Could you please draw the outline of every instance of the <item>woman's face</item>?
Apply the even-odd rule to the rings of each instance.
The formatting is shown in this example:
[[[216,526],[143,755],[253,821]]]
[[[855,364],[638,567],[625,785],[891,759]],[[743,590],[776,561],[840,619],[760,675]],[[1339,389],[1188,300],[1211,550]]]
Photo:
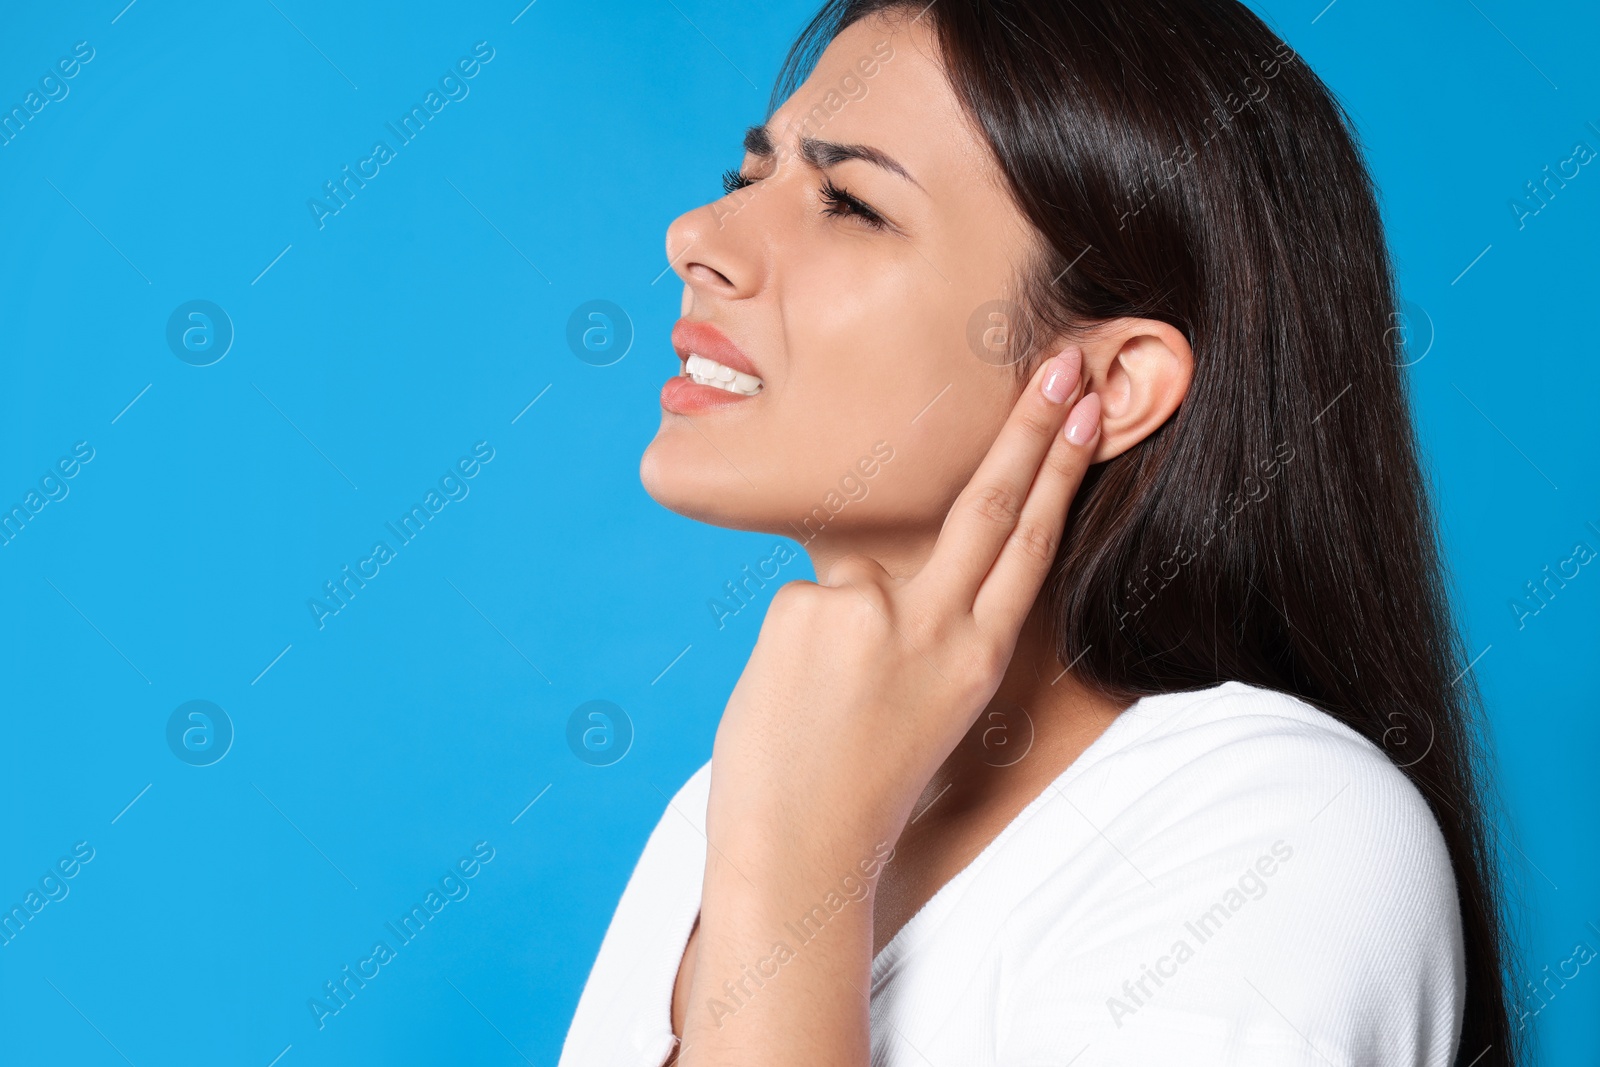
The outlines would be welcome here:
[[[948,87],[928,23],[901,19],[857,22],[832,41],[810,77],[763,128],[748,135],[741,173],[750,184],[674,220],[667,233],[668,258],[685,284],[682,314],[673,338],[679,361],[693,353],[760,377],[753,396],[670,379],[662,393],[662,424],[641,461],[641,481],[654,499],[674,511],[716,525],[779,533],[806,543],[819,534],[930,540],[1001,426],[1022,387],[1015,370],[968,336],[992,327],[995,302],[1014,299],[1034,234],[1005,192],[989,150]],[[741,373],[733,382],[748,390],[755,382]]]

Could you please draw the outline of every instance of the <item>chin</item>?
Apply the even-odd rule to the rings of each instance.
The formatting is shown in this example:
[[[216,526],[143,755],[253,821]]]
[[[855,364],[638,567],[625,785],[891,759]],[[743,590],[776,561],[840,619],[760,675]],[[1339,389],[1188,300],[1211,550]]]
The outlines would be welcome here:
[[[660,505],[687,518],[715,526],[748,531],[783,531],[783,522],[757,514],[751,507],[754,490],[714,452],[707,458],[690,442],[676,440],[669,434],[659,433],[642,454],[639,470],[640,481],[647,494]]]

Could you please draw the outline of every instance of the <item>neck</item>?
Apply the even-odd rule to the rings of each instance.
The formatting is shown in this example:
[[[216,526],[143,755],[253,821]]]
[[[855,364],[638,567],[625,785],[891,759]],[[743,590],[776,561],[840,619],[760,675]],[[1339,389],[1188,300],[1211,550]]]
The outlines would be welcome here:
[[[988,809],[1016,807],[1041,793],[1129,704],[1102,694],[1082,682],[1057,656],[1052,638],[1054,632],[1041,597],[1031,608],[996,693],[926,786],[912,817],[919,823],[962,818]],[[896,532],[875,538],[817,537],[805,547],[817,574],[824,577],[835,560],[847,554],[863,554],[878,561],[896,579],[914,576],[930,557],[938,531],[911,534]]]

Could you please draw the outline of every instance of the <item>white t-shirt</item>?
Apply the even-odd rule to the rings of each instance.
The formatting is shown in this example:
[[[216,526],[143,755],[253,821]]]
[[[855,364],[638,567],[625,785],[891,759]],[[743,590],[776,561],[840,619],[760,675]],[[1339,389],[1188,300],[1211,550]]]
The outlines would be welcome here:
[[[1418,790],[1377,746],[1294,696],[1230,681],[1209,689],[1144,697],[1127,709],[968,865],[937,892],[878,953],[871,967],[872,1067],[1073,1067],[1219,1064],[1326,1067],[1451,1064],[1459,1040],[1465,989],[1463,944],[1454,876],[1441,831]],[[669,1017],[674,982],[701,900],[710,763],[679,790],[651,835],[617,907],[569,1028],[559,1067],[660,1067],[675,1045]],[[718,1012],[710,1003],[689,1005],[690,1012]]]

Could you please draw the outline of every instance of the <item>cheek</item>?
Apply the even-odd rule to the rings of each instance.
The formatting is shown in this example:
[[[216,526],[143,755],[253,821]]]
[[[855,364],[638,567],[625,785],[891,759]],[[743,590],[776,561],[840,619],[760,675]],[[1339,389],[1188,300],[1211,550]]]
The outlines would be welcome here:
[[[917,417],[915,422],[903,422],[897,434],[886,438],[894,447],[894,457],[874,480],[871,500],[876,520],[926,527],[935,535],[956,497],[969,482],[1010,411],[1010,401],[991,371],[986,378],[968,377],[957,381]]]
[[[878,423],[864,433],[906,424],[939,390],[971,369],[963,334],[963,318],[945,283],[924,263],[908,264],[887,252],[888,240],[836,241],[816,254],[797,258],[779,293],[787,356],[786,392],[834,412],[865,411]]]
[[[966,299],[925,264],[916,267],[878,256],[862,241],[843,255],[822,253],[794,261],[805,265],[803,273],[787,275],[781,287],[787,368],[781,392],[760,428],[762,452],[782,459],[790,503],[804,511],[838,488],[880,441],[894,453],[866,483],[867,495],[845,508],[838,521],[863,520],[939,526],[952,499],[967,482],[1010,409],[1015,390],[1013,372],[984,363],[968,348]]]

